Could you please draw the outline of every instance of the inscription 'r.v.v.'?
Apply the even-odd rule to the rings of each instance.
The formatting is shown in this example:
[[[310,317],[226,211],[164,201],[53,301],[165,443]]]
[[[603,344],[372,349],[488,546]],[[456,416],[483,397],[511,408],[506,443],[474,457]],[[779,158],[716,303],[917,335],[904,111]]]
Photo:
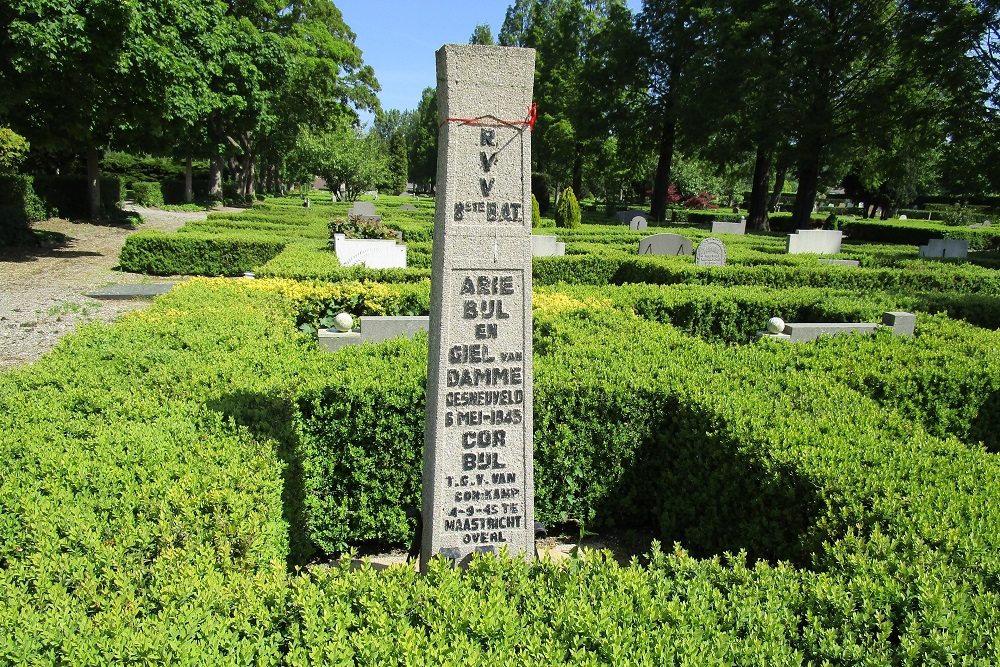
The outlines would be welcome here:
[[[490,172],[491,168],[496,164],[498,157],[498,153],[494,153],[488,156],[486,152],[480,152],[480,156],[483,170],[485,172]]]

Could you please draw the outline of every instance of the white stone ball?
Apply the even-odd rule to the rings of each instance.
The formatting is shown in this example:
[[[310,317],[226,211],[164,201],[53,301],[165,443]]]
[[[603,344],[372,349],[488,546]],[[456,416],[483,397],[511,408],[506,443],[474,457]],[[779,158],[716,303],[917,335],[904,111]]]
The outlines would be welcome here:
[[[334,325],[337,330],[341,332],[347,332],[352,330],[354,322],[352,315],[343,311],[334,318]]]
[[[773,317],[768,320],[766,327],[768,332],[773,334],[782,333],[785,327],[785,322],[779,317]]]

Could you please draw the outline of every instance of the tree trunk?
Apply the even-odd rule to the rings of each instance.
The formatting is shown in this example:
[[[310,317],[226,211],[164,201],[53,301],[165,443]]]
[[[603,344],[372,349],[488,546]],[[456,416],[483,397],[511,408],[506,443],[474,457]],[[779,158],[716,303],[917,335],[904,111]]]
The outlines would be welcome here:
[[[89,219],[94,220],[99,218],[101,206],[100,177],[100,168],[99,166],[100,154],[99,150],[93,145],[88,145],[86,152],[87,188]]]
[[[249,200],[253,198],[255,193],[255,158],[251,153],[247,153],[242,166],[243,185],[242,189],[242,193],[245,199]]]
[[[667,113],[665,117],[659,149],[659,157],[653,185],[651,208],[651,216],[658,221],[664,221],[667,199],[667,191],[669,186],[672,157],[676,132],[676,122],[673,118],[671,113]]]
[[[758,146],[755,162],[748,216],[748,224],[750,228],[769,232],[768,207],[768,186],[772,156],[770,151],[765,150],[762,146]]]
[[[799,183],[794,206],[791,226],[795,229],[808,229],[812,227],[811,220],[817,194],[820,161],[821,145],[816,141],[809,142],[802,146],[798,161],[799,177]]]
[[[780,202],[780,198],[783,191],[785,181],[788,168],[788,159],[779,156],[776,169],[774,188],[768,203],[768,211],[774,211]]]
[[[575,156],[572,175],[572,186],[574,193],[579,201],[582,197],[582,183],[583,161],[583,151],[581,146],[578,142],[575,146]]]
[[[221,156],[213,156],[210,161],[209,186],[209,199],[213,201],[221,201],[223,198],[222,177],[223,159]]]
[[[186,160],[185,169],[184,192],[184,203],[191,203],[193,200],[193,183],[192,172],[193,168],[192,164],[192,160],[189,156]]]

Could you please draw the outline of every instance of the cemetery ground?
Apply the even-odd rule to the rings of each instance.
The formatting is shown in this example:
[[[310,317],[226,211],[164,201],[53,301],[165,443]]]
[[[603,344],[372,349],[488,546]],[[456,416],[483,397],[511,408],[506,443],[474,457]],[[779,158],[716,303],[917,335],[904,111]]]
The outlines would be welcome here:
[[[625,565],[597,551],[556,563],[477,558],[465,573],[437,563],[425,577],[405,568],[355,568],[336,556],[361,548],[406,548],[416,528],[411,509],[419,506],[427,337],[321,352],[314,331],[332,314],[427,314],[433,201],[380,196],[375,208],[407,242],[408,269],[342,268],[328,248],[328,222],[348,209],[317,196],[308,210],[295,198],[271,199],[249,211],[210,214],[173,232],[139,231],[125,239],[119,264],[143,276],[201,275],[159,297],[148,308],[78,329],[37,362],[0,373],[0,449],[8,463],[0,475],[0,662],[15,664],[774,664],[996,664],[1000,659],[1000,483],[998,405],[1000,390],[1000,299],[995,232],[911,221],[849,221],[840,259],[858,259],[860,267],[824,266],[816,255],[787,255],[783,233],[726,235],[727,266],[697,267],[692,257],[638,256],[638,239],[662,230],[700,241],[711,233],[687,220],[640,232],[587,215],[583,227],[535,229],[566,242],[566,256],[534,259],[535,505],[540,521],[602,533],[646,529],[660,538],[643,556]],[[754,339],[767,320],[869,322],[895,309],[917,312],[916,336],[903,339],[886,332],[793,345]],[[920,259],[916,247],[940,236],[967,239],[972,250],[966,260]]]
[[[119,254],[127,236],[138,230],[175,231],[189,221],[205,219],[207,213],[170,211],[131,205],[128,209],[141,216],[142,222],[137,228],[130,225],[97,224],[54,218],[34,225],[34,229],[43,233],[41,247],[12,247],[0,252],[0,368],[8,368],[34,361],[52,348],[62,336],[88,321],[110,321],[124,312],[149,305],[149,299],[94,299],[86,296],[90,291],[112,284],[144,283],[152,281],[149,276],[116,270]]]

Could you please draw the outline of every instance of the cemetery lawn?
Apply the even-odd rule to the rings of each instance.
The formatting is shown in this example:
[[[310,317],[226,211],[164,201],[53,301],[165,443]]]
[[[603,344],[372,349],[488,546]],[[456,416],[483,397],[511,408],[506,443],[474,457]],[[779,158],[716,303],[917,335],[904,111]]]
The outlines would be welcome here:
[[[816,256],[787,256],[779,233],[726,237],[727,267],[695,267],[690,258],[636,256],[640,233],[601,223],[548,231],[567,243],[567,256],[535,260],[535,469],[537,516],[549,526],[569,521],[596,531],[633,526],[654,530],[663,544],[627,566],[595,552],[560,564],[481,558],[465,574],[436,564],[426,577],[405,568],[355,570],[336,556],[360,545],[406,545],[415,527],[405,509],[419,503],[427,341],[421,337],[322,353],[311,333],[329,313],[416,314],[428,312],[432,202],[379,198],[386,223],[405,233],[411,268],[382,272],[340,268],[326,246],[326,224],[347,206],[317,201],[308,210],[285,198],[239,214],[215,214],[172,235],[141,232],[129,237],[121,262],[152,273],[258,274],[259,280],[196,278],[113,323],[85,325],[35,364],[0,374],[0,565],[0,662],[7,664],[628,664],[995,664],[1000,658],[1000,463],[1000,356],[1000,285],[988,251],[961,262],[920,260],[914,244],[845,243],[841,257],[861,260],[860,269],[819,265]],[[888,309],[917,312],[917,335],[835,338],[798,346],[752,339],[773,314],[790,321],[875,321]],[[709,233],[689,224],[666,230],[699,240]]]

